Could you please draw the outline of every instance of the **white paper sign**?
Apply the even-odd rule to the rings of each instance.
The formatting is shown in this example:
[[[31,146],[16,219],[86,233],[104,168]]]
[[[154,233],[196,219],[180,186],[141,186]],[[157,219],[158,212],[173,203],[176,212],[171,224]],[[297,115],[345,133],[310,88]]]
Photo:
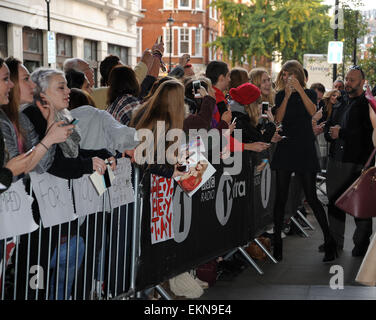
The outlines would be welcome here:
[[[38,203],[43,225],[45,227],[49,227],[71,221],[75,220],[78,216],[74,214],[74,210],[71,195],[68,186],[68,180],[62,179],[47,173],[41,174],[37,174],[31,171],[30,175],[33,186],[33,189],[37,198]]]
[[[102,197],[98,195],[91,181],[90,180],[89,175],[84,175],[82,178],[73,180],[73,186],[75,203],[76,213],[79,216],[85,216],[102,210]]]
[[[0,195],[0,239],[2,239],[32,232],[38,229],[38,225],[34,222],[31,206],[34,199],[26,193],[22,180],[19,180],[12,184],[9,189]]]
[[[134,193],[131,176],[132,172],[131,162],[130,159],[125,158],[117,159],[117,166],[115,172],[114,170],[115,178],[110,188],[109,188],[111,208],[115,208],[132,202],[134,202]]]

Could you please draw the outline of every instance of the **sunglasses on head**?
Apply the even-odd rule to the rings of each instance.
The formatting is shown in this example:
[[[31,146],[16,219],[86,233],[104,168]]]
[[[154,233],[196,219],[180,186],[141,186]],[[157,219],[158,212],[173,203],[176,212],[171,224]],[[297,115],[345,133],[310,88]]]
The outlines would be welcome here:
[[[354,65],[350,67],[349,70],[359,70],[361,72],[363,80],[364,78],[365,80],[365,75],[361,67],[357,65]]]

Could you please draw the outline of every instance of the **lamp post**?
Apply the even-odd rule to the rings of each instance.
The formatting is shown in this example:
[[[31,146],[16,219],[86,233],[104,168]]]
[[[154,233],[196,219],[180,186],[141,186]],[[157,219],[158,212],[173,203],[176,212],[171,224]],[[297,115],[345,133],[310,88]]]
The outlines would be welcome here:
[[[47,5],[47,28],[49,32],[50,30],[50,0],[45,0],[45,1]]]
[[[337,41],[338,41],[338,20],[339,4],[339,0],[335,0],[335,14],[334,31],[334,40]],[[333,83],[337,78],[337,64],[333,64]]]
[[[172,26],[175,20],[172,18],[172,14],[170,14],[170,16],[167,21],[167,22],[169,26],[170,31],[169,48],[169,71],[171,71],[172,67],[172,63],[171,59],[172,57]]]

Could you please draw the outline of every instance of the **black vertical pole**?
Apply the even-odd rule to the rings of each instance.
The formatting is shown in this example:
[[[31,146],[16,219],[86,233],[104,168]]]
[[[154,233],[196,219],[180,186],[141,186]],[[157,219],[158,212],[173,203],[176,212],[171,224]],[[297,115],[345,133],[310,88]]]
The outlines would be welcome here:
[[[339,4],[339,0],[336,0],[335,3],[335,16],[334,33],[334,40],[337,41],[338,41],[338,18]],[[333,83],[337,78],[337,64],[333,64]]]
[[[50,31],[50,0],[45,0],[47,4],[47,23],[48,31]]]
[[[353,56],[353,65],[356,65],[357,63],[357,33],[354,38]],[[359,11],[356,11],[355,15],[355,19],[356,25],[355,23],[356,27],[358,22],[358,17]]]
[[[170,24],[170,37],[169,41],[170,43],[169,47],[170,45],[169,61],[169,72],[171,72],[172,68],[172,59],[171,61],[172,57],[172,24]]]

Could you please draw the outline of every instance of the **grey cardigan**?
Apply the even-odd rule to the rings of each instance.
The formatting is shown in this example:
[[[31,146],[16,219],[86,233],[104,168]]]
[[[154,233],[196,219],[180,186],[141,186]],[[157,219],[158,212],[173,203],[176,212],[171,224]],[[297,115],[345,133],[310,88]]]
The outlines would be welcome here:
[[[17,136],[16,131],[12,123],[2,109],[0,107],[0,126],[4,137],[4,141],[9,154],[10,159],[20,154],[18,148]],[[36,146],[39,142],[39,138],[32,123],[30,121],[21,111],[19,117],[20,126],[25,134],[25,151],[29,150],[32,146]],[[33,170],[39,173],[43,173],[47,171],[53,162],[55,151],[56,145],[51,146],[51,147]]]
[[[133,149],[140,143],[135,140],[136,130],[120,123],[109,113],[104,110],[100,110],[91,106],[82,106],[69,111],[71,115],[79,121],[77,125],[79,127],[81,136],[80,147],[84,149],[91,149],[95,150],[105,148],[115,155],[115,150],[122,152],[125,150]]]

